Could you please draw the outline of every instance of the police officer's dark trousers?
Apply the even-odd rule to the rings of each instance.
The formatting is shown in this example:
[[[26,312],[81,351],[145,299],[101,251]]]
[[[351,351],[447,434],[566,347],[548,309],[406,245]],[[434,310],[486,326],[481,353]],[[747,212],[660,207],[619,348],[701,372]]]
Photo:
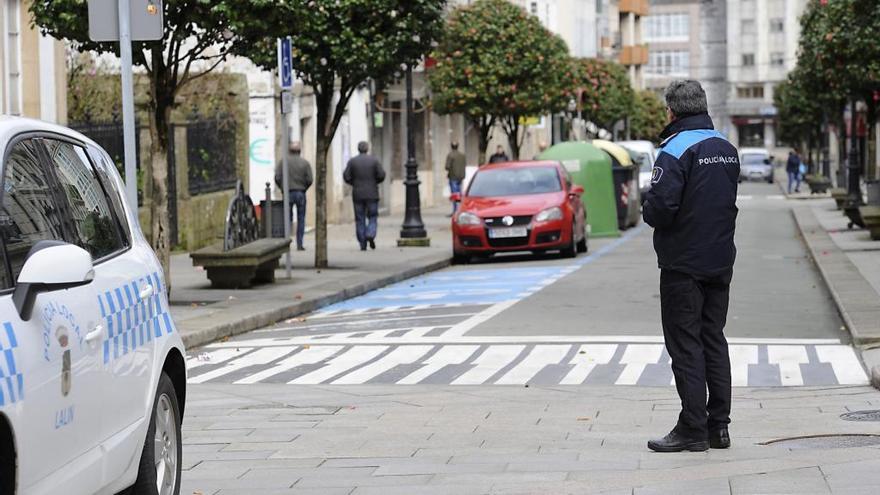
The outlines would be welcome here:
[[[682,410],[675,430],[691,438],[706,438],[707,433],[727,426],[730,422],[731,394],[730,364],[727,341],[723,333],[728,311],[729,288],[732,277],[732,270],[716,277],[695,277],[685,273],[663,269],[660,284],[662,321],[666,347],[671,358],[676,387],[681,400]]]

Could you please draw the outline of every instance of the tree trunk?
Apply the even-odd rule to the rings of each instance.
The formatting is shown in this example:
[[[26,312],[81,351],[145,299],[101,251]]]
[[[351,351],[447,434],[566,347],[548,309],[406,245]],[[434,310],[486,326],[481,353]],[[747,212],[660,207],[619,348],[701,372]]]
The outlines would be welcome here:
[[[518,117],[507,117],[504,129],[511,151],[511,156],[512,160],[519,160],[521,148],[520,129],[519,121]]]
[[[163,268],[166,292],[170,295],[171,282],[170,275],[170,237],[168,202],[168,147],[170,115],[174,101],[173,89],[167,87],[168,75],[162,60],[163,55],[161,49],[152,49],[151,53],[153,64],[153,71],[150,78],[150,88],[152,95],[149,112],[151,144],[151,186],[152,191],[150,211],[151,215],[151,245]]]
[[[330,128],[334,84],[331,82],[315,88],[315,101],[317,109],[316,122],[317,126],[315,176],[315,210],[316,214],[315,233],[316,237],[315,256],[315,268],[325,268],[329,267],[327,220],[327,159],[335,130]]]
[[[479,141],[478,166],[481,166],[486,163],[486,159],[489,142],[489,136],[493,122],[490,122],[488,118],[484,117],[480,117],[474,120],[474,126],[478,129],[479,137],[478,135]]]
[[[163,268],[166,291],[170,294],[171,281],[170,276],[170,236],[168,202],[168,132],[171,109],[170,105],[164,104],[162,97],[157,97],[150,113],[151,158],[151,170],[152,192],[150,214],[151,212],[151,244]]]

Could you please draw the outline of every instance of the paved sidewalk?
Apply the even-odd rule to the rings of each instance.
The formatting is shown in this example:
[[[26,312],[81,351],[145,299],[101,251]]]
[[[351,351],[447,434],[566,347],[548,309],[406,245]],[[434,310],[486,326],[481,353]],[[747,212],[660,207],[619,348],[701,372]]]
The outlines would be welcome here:
[[[802,235],[815,262],[827,284],[855,344],[862,349],[862,356],[867,368],[871,371],[874,385],[880,388],[880,242],[871,240],[867,229],[847,229],[848,220],[836,207],[834,201],[828,198],[800,202],[793,212]]]
[[[848,412],[880,409],[880,392],[868,387],[734,389],[731,449],[696,453],[661,454],[648,451],[645,440],[665,434],[676,420],[679,404],[674,388],[615,387],[413,386],[284,386],[252,385],[200,385],[189,392],[184,432],[182,494],[225,495],[335,494],[358,495],[578,494],[599,493],[607,495],[690,494],[720,495],[803,494],[875,495],[880,492],[880,423],[845,421],[839,416]],[[849,434],[835,445],[823,445],[830,438],[810,438],[791,445],[767,444],[777,439],[832,434]]]
[[[188,254],[174,254],[171,261],[171,312],[187,347],[194,347],[301,315],[330,304],[366,293],[377,288],[447,266],[451,257],[451,231],[447,208],[423,210],[423,218],[431,240],[431,246],[426,248],[398,248],[396,244],[402,220],[398,215],[380,217],[376,251],[360,251],[355,238],[353,224],[333,225],[328,228],[330,269],[314,270],[314,233],[306,234],[306,252],[293,251],[293,280],[287,278],[282,256],[280,269],[276,271],[276,283],[257,286],[247,290],[212,290],[205,271],[192,265]]]

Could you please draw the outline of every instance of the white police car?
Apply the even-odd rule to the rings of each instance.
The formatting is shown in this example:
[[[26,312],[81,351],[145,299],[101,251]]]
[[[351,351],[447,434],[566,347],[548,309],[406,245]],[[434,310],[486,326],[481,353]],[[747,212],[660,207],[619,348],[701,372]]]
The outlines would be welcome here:
[[[177,494],[180,485],[181,431],[186,377],[183,345],[170,317],[160,264],[138,226],[136,214],[123,201],[123,185],[108,154],[86,137],[63,127],[20,118],[0,117],[0,142],[3,152],[0,194],[0,494]]]

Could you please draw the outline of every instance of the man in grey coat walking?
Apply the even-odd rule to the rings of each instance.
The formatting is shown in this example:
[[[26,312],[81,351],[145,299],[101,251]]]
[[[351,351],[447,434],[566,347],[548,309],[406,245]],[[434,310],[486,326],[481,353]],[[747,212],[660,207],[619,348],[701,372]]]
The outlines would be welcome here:
[[[306,193],[314,181],[310,163],[301,156],[301,146],[299,142],[294,141],[289,144],[288,167],[288,181],[290,209],[291,218],[287,219],[292,222],[294,206],[296,207],[296,236],[297,248],[300,252],[305,250],[303,243],[305,229],[306,203]],[[283,189],[283,161],[279,160],[275,170],[275,182],[279,189]]]
[[[378,185],[385,180],[385,172],[379,160],[368,153],[369,147],[366,142],[359,142],[358,147],[359,155],[350,159],[343,174],[343,180],[353,188],[352,192],[357,238],[361,250],[365,251],[368,243],[371,249],[375,249],[375,238],[377,234],[377,227],[379,194]]]

